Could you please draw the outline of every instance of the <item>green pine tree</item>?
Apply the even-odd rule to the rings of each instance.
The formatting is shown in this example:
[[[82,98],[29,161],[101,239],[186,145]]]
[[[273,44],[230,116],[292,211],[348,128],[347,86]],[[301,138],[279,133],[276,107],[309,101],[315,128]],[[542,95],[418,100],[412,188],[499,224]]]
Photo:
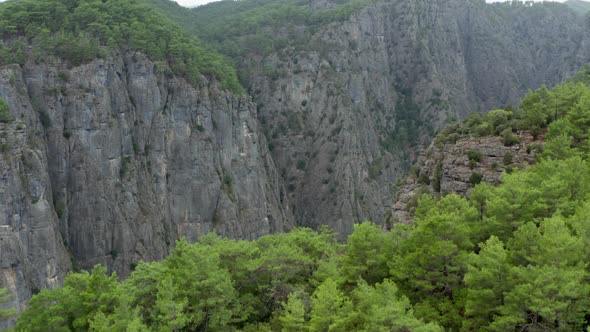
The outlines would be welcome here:
[[[301,331],[303,332],[308,330],[307,323],[305,317],[305,306],[298,293],[291,293],[288,298],[287,302],[283,304],[283,312],[279,318],[282,325],[281,331],[286,332],[296,332]]]

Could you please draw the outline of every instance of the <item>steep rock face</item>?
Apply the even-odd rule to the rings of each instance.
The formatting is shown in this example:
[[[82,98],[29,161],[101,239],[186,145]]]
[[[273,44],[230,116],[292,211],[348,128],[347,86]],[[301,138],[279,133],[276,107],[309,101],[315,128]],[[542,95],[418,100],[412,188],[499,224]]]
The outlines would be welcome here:
[[[528,132],[520,132],[518,135],[520,143],[506,147],[499,136],[492,136],[477,138],[462,138],[455,143],[433,144],[421,153],[409,176],[401,182],[392,210],[392,216],[388,226],[395,222],[411,223],[418,200],[422,194],[431,194],[435,195],[456,194],[467,196],[475,184],[482,182],[493,184],[498,184],[503,173],[518,167],[523,167],[534,162],[536,154],[542,149],[543,139],[542,135],[535,140]]]
[[[5,307],[22,309],[32,292],[57,285],[61,282],[66,271],[71,270],[71,262],[62,237],[58,229],[58,219],[53,207],[51,182],[47,172],[47,157],[42,142],[32,135],[28,127],[22,122],[0,125],[0,284],[13,292],[12,300]],[[25,99],[18,98],[18,101],[26,103]]]
[[[191,240],[211,230],[228,237],[252,239],[273,232],[288,230],[294,224],[285,193],[267,148],[265,137],[259,132],[255,105],[246,97],[236,96],[220,89],[216,83],[204,80],[195,88],[182,79],[171,77],[142,54],[118,54],[73,69],[60,62],[45,64],[27,63],[22,69],[17,65],[0,68],[0,98],[7,101],[18,122],[0,127],[4,151],[0,156],[0,194],[4,196],[0,203],[0,267],[3,279],[21,303],[30,296],[30,290],[50,286],[61,281],[65,271],[70,269],[69,249],[74,266],[87,269],[100,262],[125,277],[139,259],[150,260],[163,259],[176,239],[183,236]]]
[[[332,23],[320,28],[305,45],[294,45],[267,56],[251,56],[242,63],[242,72],[248,73],[250,91],[259,108],[259,117],[269,140],[274,159],[288,187],[297,223],[313,227],[326,224],[345,234],[351,232],[353,223],[369,219],[383,223],[393,198],[394,183],[416,159],[418,146],[429,141],[435,128],[443,126],[449,118],[460,118],[469,113],[514,103],[530,88],[535,88],[544,83],[550,86],[572,74],[590,59],[590,27],[563,4],[528,5],[487,5],[482,1],[445,0],[429,1],[399,1],[372,3],[345,22]],[[285,36],[292,27],[276,30],[277,39]]]

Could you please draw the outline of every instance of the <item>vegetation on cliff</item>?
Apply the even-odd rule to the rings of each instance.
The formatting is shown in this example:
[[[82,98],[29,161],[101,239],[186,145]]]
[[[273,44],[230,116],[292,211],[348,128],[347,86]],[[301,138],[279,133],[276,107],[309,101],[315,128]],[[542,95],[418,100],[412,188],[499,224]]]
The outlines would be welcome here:
[[[156,0],[149,0],[149,2],[167,16],[172,18],[188,31],[218,47],[224,55],[236,56],[247,53],[266,54],[283,48],[288,45],[295,46],[305,44],[309,39],[311,34],[319,27],[329,23],[346,20],[355,12],[367,6],[372,1],[362,0],[343,0],[330,4],[313,6],[309,1],[293,0],[264,0],[226,1],[214,2],[188,10],[168,1]]]
[[[14,115],[11,114],[9,108],[8,104],[2,99],[0,97],[0,123],[5,123],[14,121],[15,119]]]
[[[170,256],[162,262],[140,262],[130,277],[122,282],[98,265],[92,272],[71,273],[62,288],[42,291],[33,297],[17,326],[17,331],[70,330],[118,331],[127,330],[190,331],[242,330],[247,331],[389,331],[492,330],[584,330],[588,327],[590,288],[587,283],[590,273],[590,155],[588,134],[590,127],[590,91],[587,68],[579,76],[550,90],[543,88],[530,93],[512,115],[504,117],[502,112],[486,115],[476,127],[487,121],[495,132],[500,124],[518,120],[529,128],[539,127],[545,138],[545,148],[535,165],[504,175],[498,187],[481,183],[471,191],[470,198],[448,195],[438,199],[425,194],[419,201],[413,225],[396,224],[389,233],[370,223],[358,224],[344,245],[327,228],[318,233],[307,229],[297,229],[287,234],[268,235],[252,242],[223,239],[212,234],[202,237],[195,245],[180,240]],[[468,119],[457,128],[475,128]]]
[[[0,308],[0,322],[1,322],[5,319],[15,315],[18,313],[15,309],[4,309]],[[6,288],[0,288],[0,305],[4,305],[6,303],[10,300],[10,294]]]
[[[24,0],[7,2],[0,5],[0,64],[16,63],[23,64],[27,53],[32,51],[36,62],[44,61],[46,55],[52,55],[68,61],[73,65],[85,63],[98,57],[106,57],[109,49],[136,50],[143,52],[154,61],[160,61],[164,71],[170,69],[172,73],[182,76],[192,82],[197,81],[201,75],[213,76],[221,81],[225,87],[235,92],[242,92],[233,67],[226,62],[221,55],[209,49],[195,37],[190,36],[154,9],[141,1],[131,0]]]
[[[586,65],[575,75],[566,82],[557,86],[551,92],[544,86],[534,91],[530,91],[522,100],[517,111],[511,105],[504,109],[492,110],[485,114],[477,113],[472,113],[464,120],[446,127],[436,138],[435,142],[439,144],[456,142],[459,138],[468,137],[501,136],[505,145],[509,146],[518,143],[518,138],[514,132],[528,130],[535,138],[543,132],[547,132],[550,124],[558,122],[552,126],[559,129],[559,135],[577,133],[578,141],[583,138],[579,136],[587,129],[581,125],[579,117],[583,117],[584,109],[587,105],[583,103],[590,80],[590,65]],[[549,136],[556,135],[557,129],[549,130]],[[579,128],[573,128],[574,124],[579,124]],[[578,100],[581,104],[575,104]]]

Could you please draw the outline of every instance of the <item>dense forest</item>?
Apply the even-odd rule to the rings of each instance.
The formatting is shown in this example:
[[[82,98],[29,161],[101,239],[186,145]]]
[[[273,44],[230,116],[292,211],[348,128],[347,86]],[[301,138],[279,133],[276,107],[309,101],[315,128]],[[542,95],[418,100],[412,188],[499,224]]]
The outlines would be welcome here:
[[[362,0],[342,0],[323,6],[319,4],[315,5],[306,0],[280,0],[224,1],[214,2],[188,11],[174,3],[157,0],[149,0],[149,2],[188,31],[208,42],[215,47],[223,54],[230,56],[236,61],[240,61],[242,55],[252,53],[261,55],[282,49],[287,46],[305,47],[311,36],[319,27],[329,23],[346,20],[354,13],[367,6],[372,1]]]
[[[425,194],[419,201],[413,225],[396,224],[389,232],[370,222],[357,225],[345,243],[339,243],[334,233],[325,227],[319,233],[302,227],[289,233],[265,236],[254,241],[229,240],[210,233],[191,245],[184,240],[178,241],[171,255],[162,262],[140,262],[127,280],[120,281],[101,266],[68,275],[62,288],[42,290],[31,299],[29,308],[21,315],[16,331],[57,331],[80,330],[105,331],[306,331],[476,331],[483,330],[498,331],[585,330],[588,326],[590,239],[590,68],[586,67],[578,75],[550,90],[544,87],[529,93],[517,107],[474,115],[440,133],[438,141],[455,140],[466,136],[504,135],[506,144],[512,144],[510,133],[526,129],[544,137],[544,145],[532,147],[540,151],[534,165],[505,174],[499,186],[479,184],[472,189],[468,198],[451,195],[436,198]]]
[[[32,49],[34,53],[33,59],[37,62],[47,61],[46,56],[51,55],[67,61],[72,65],[78,65],[100,57],[106,57],[114,50],[136,50],[144,52],[150,59],[160,62],[161,70],[182,76],[191,81],[199,80],[202,74],[217,78],[231,91],[241,93],[242,89],[237,80],[234,68],[224,60],[222,56],[211,50],[195,37],[190,36],[150,6],[140,1],[132,0],[74,0],[70,1],[52,0],[24,0],[7,2],[0,7],[0,64],[24,63],[27,50]]]

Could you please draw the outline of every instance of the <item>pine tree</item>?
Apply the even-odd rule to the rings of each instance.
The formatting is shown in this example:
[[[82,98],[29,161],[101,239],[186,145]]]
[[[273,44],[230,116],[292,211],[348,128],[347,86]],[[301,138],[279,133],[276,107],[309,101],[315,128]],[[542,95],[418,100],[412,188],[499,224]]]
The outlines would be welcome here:
[[[287,303],[283,303],[283,312],[279,318],[282,325],[281,331],[286,332],[290,332],[307,331],[307,325],[305,319],[305,306],[303,302],[297,293],[290,293],[288,299]]]
[[[345,331],[350,330],[349,326],[352,312],[352,303],[337,287],[336,282],[331,279],[327,279],[324,283],[317,288],[312,297],[312,309],[310,315],[310,330],[315,331]]]
[[[358,329],[364,331],[386,332],[387,331],[443,331],[440,327],[433,323],[427,324],[414,317],[412,307],[410,301],[404,296],[400,295],[396,286],[392,281],[387,279],[382,282],[374,287],[370,286],[365,282],[361,281],[358,287],[352,292],[356,303],[355,307]]]
[[[504,292],[510,289],[511,282],[509,273],[510,267],[508,260],[507,253],[502,242],[497,237],[492,236],[489,240],[482,244],[479,254],[471,253],[468,258],[468,271],[465,277],[465,283],[468,289],[465,307],[465,315],[467,319],[463,323],[463,329],[472,331],[481,330],[483,327],[488,326],[499,313],[498,309],[504,302]]]

